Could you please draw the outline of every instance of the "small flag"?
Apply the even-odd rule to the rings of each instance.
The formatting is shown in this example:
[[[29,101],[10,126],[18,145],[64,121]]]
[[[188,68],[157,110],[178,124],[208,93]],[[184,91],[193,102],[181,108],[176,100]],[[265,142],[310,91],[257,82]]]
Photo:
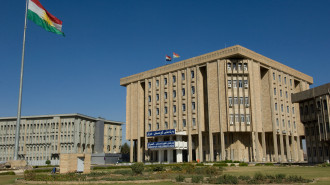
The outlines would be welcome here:
[[[47,11],[41,4],[38,0],[29,0],[28,11],[28,19],[32,20],[34,23],[42,27],[43,28],[47,31],[55,33],[64,36],[64,33],[60,30],[62,30],[62,21],[58,19]]]
[[[180,56],[174,52],[173,53],[173,58],[179,58]]]
[[[170,56],[166,55],[166,61],[171,61],[172,59]]]

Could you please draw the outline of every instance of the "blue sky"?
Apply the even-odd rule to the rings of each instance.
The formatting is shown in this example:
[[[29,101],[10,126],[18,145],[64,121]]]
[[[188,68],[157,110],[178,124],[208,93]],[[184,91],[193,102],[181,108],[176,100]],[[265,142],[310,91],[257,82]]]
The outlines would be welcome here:
[[[164,65],[166,54],[171,55],[173,51],[181,55],[180,60],[186,59],[237,44],[241,45],[309,75],[314,78],[314,87],[329,82],[330,35],[330,1],[231,1],[157,0],[127,0],[121,1],[99,0],[93,1],[79,0],[40,0],[44,7],[50,12],[63,21],[63,27],[66,37],[47,32],[28,20],[25,62],[22,115],[40,115],[47,114],[80,113],[96,117],[100,116],[112,120],[125,122],[125,108],[126,88],[119,85],[120,78]],[[24,0],[2,1],[0,23],[0,116],[16,116],[17,109],[25,4]]]

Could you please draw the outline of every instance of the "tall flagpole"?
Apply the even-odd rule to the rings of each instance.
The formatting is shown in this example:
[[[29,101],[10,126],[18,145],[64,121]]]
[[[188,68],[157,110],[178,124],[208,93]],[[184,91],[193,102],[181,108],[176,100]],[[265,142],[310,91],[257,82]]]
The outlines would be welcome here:
[[[18,158],[19,141],[20,135],[20,127],[21,111],[22,95],[23,79],[24,65],[25,47],[25,41],[27,25],[27,18],[28,4],[29,0],[26,0],[26,1],[25,20],[23,38],[23,46],[22,51],[21,68],[20,81],[19,94],[18,107],[17,120],[16,127],[15,140],[14,159],[15,160],[19,159]]]

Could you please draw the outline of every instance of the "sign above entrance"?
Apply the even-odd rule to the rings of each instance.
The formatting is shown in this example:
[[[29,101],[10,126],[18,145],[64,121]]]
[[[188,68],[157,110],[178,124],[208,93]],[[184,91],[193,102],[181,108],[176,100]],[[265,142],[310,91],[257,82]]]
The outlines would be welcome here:
[[[147,145],[148,149],[152,149],[163,148],[174,148],[175,146],[175,141],[164,141],[162,142],[149,142]]]
[[[171,129],[167,130],[153,131],[147,132],[147,137],[161,136],[168,135],[175,135],[176,132],[175,129]]]

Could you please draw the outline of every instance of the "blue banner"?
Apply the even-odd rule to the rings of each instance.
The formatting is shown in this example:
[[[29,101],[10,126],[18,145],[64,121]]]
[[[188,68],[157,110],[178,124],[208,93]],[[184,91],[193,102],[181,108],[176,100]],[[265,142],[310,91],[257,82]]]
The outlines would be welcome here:
[[[170,135],[174,135],[175,133],[175,129],[171,129],[167,130],[153,131],[147,132],[147,137],[159,136]]]
[[[175,141],[164,141],[162,142],[149,142],[147,145],[148,149],[152,149],[163,148],[174,148],[175,146]]]

